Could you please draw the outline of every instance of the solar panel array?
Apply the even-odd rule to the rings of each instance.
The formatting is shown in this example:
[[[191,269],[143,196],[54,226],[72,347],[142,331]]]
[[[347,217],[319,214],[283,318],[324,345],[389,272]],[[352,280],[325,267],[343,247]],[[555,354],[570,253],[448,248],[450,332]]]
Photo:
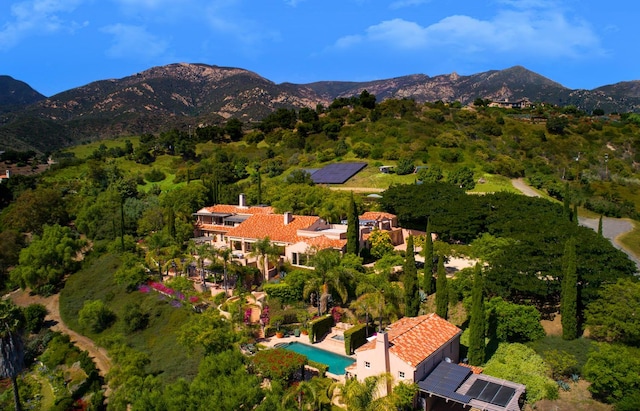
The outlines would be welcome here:
[[[362,163],[359,162],[355,163],[336,163],[330,164],[315,172],[311,176],[313,181],[318,184],[343,184],[350,178],[366,167],[367,163]]]
[[[469,368],[460,366],[452,363],[448,363],[443,361],[423,380],[418,383],[419,388],[423,390],[443,397],[450,398],[462,403],[466,404],[473,398],[468,395],[463,395],[455,392],[468,377],[472,372]]]
[[[472,384],[466,395],[475,398],[481,401],[504,407],[508,404],[515,393],[515,389],[488,381],[479,379]]]

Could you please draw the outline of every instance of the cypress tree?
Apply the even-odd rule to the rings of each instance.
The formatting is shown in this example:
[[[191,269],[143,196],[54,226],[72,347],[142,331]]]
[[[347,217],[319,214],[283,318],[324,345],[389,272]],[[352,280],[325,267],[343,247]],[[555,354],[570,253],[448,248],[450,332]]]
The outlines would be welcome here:
[[[357,206],[354,199],[353,192],[351,192],[348,214],[347,219],[347,245],[346,252],[358,255],[359,251],[359,226],[358,211]]]
[[[423,290],[427,296],[433,293],[433,244],[431,232],[431,226],[430,219],[428,216],[427,223],[426,234],[424,248],[424,257],[425,263],[424,267]]]
[[[566,218],[570,221],[572,220],[571,213],[569,197],[569,186],[568,181],[565,185],[563,199],[563,216]]]
[[[482,268],[478,262],[475,267],[474,280],[472,292],[472,301],[471,316],[469,326],[469,346],[468,357],[470,365],[480,365],[484,362],[485,350],[485,312],[483,290],[483,285]]]
[[[603,217],[604,216],[600,215],[598,225],[598,233],[601,237],[603,234]]]
[[[578,311],[577,307],[578,299],[576,259],[576,240],[572,237],[566,241],[563,259],[563,278],[561,290],[561,320],[563,332],[563,339],[568,340],[572,340],[578,338]]]
[[[444,256],[439,256],[438,259],[437,277],[436,284],[436,314],[445,319],[447,318],[448,312],[448,289],[446,273],[444,265]]]
[[[572,216],[572,220],[576,225],[579,223],[578,214],[578,205],[574,203]]]
[[[417,276],[417,271],[415,263],[414,250],[414,245],[413,236],[409,236],[407,240],[406,254],[403,269],[404,272],[403,279],[405,302],[405,317],[414,317],[418,315],[420,304],[420,300]]]
[[[261,178],[261,174],[259,169],[257,169],[257,203],[258,205],[262,204],[262,189]]]

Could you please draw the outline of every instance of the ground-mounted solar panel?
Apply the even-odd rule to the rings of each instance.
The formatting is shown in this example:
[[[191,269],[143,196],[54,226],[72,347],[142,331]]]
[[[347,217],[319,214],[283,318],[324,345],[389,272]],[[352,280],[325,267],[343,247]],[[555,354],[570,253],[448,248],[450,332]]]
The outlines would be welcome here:
[[[317,171],[311,175],[312,180],[318,184],[343,184],[350,178],[366,167],[367,163],[353,162],[355,163],[336,163],[330,164]]]

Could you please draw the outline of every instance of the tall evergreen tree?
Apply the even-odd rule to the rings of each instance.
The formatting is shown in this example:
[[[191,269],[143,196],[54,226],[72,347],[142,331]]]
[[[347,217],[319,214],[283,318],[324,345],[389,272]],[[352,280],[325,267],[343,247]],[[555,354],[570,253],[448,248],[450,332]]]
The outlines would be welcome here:
[[[420,299],[417,275],[417,271],[415,263],[414,250],[414,245],[413,236],[409,236],[407,241],[406,253],[403,270],[403,279],[405,303],[405,317],[414,317],[418,315],[420,306]]]
[[[474,280],[472,292],[472,301],[471,316],[469,326],[470,331],[469,336],[469,345],[468,358],[470,364],[478,366],[484,363],[485,349],[485,312],[483,290],[483,281],[481,264],[477,263],[475,267]]]
[[[572,220],[570,204],[569,185],[567,181],[565,184],[563,196],[563,216],[569,220],[570,221]]]
[[[445,319],[447,319],[448,313],[448,302],[449,298],[448,293],[448,287],[446,273],[444,265],[444,256],[438,256],[438,263],[436,285],[436,314]]]
[[[577,225],[579,222],[578,216],[579,218],[578,211],[578,206],[579,205],[575,204],[573,206],[572,218],[572,222],[573,222]]]
[[[598,234],[602,236],[603,234],[603,217],[604,216],[600,215],[598,223]]]
[[[347,246],[346,251],[355,255],[358,255],[359,251],[359,224],[358,211],[353,194],[353,192],[351,192],[348,214],[347,219]]]
[[[576,264],[576,240],[572,237],[566,241],[563,259],[563,278],[561,290],[561,320],[563,332],[563,339],[568,340],[572,340],[578,338],[578,288],[577,284],[578,282]]]
[[[434,292],[433,287],[433,244],[431,232],[431,224],[430,219],[428,216],[424,248],[424,257],[425,263],[424,267],[423,290],[425,295],[429,295]]]

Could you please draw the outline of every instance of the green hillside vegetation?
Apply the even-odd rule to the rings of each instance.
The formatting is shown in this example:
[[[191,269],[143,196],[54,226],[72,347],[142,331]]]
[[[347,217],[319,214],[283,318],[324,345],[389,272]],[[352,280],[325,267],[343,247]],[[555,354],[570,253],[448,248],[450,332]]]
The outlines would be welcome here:
[[[347,218],[353,200],[359,211],[378,210],[396,214],[401,226],[438,234],[432,250],[441,265],[448,257],[463,256],[482,260],[487,321],[485,362],[492,365],[492,354],[513,352],[538,364],[526,377],[540,386],[534,399],[555,399],[558,388],[547,375],[553,370],[564,383],[573,369],[564,361],[575,345],[544,339],[540,319],[559,311],[565,241],[572,237],[580,239],[575,246],[580,330],[607,327],[601,322],[619,307],[609,296],[614,284],[629,290],[628,302],[638,298],[636,266],[604,237],[576,224],[575,207],[580,206],[594,214],[638,219],[638,122],[635,116],[593,117],[571,108],[537,107],[527,112],[489,108],[482,100],[474,107],[440,103],[418,104],[410,100],[389,100],[379,104],[365,91],[358,97],[337,100],[327,108],[294,110],[280,109],[253,126],[230,120],[226,124],[90,144],[55,154],[57,164],[36,178],[10,180],[0,193],[6,206],[0,214],[0,280],[7,290],[26,284],[42,295],[61,291],[60,306],[65,323],[108,349],[115,363],[106,380],[114,391],[107,409],[171,409],[198,408],[205,397],[220,401],[220,409],[291,409],[302,405],[285,401],[298,387],[289,373],[267,389],[259,388],[260,370],[239,354],[239,348],[254,347],[262,331],[258,325],[245,324],[249,290],[266,290],[270,312],[264,332],[269,336],[277,331],[317,327],[308,322],[312,314],[330,312],[334,317],[382,328],[402,316],[408,303],[403,274],[392,273],[392,267],[414,262],[394,250],[387,235],[371,235],[372,249],[342,256],[334,252],[319,252],[310,260],[316,271],[296,270],[287,264],[277,267],[288,275],[274,284],[264,285],[259,267],[242,267],[223,259],[225,254],[193,243],[193,213],[208,204],[236,204],[242,192],[251,204],[270,204],[279,212],[320,216],[333,223]],[[438,304],[461,328],[467,328],[473,276],[464,269],[450,278]],[[369,165],[339,190],[315,184],[303,170],[340,161],[364,161]],[[575,355],[580,369],[584,364],[592,382],[605,371],[597,364],[613,354],[616,344],[635,349],[640,345],[635,332],[622,338],[597,335],[599,354]],[[187,276],[191,263],[211,282],[222,283],[225,272],[237,299],[230,301],[196,292]],[[623,396],[606,392],[612,384],[623,384],[622,391],[633,394],[638,389],[619,373],[611,384],[598,384],[594,395],[606,402],[621,403]],[[433,306],[432,266],[418,272],[420,310]],[[522,177],[554,201],[517,195],[509,179]],[[495,366],[496,372],[517,380],[517,362]],[[382,191],[383,199],[372,202],[349,188]],[[635,318],[614,319],[618,328],[637,330]],[[231,319],[223,319],[215,309],[203,310],[196,302],[228,310]],[[39,239],[56,232],[62,240],[45,243]],[[395,173],[380,173],[381,165],[394,166]],[[313,379],[311,384],[327,388],[325,379]],[[637,231],[622,239],[637,244]],[[218,387],[230,392],[223,405]],[[268,255],[273,248],[267,237],[263,242]],[[546,124],[527,121],[535,118],[546,118]],[[59,270],[64,256],[66,279]],[[540,341],[530,349],[519,344]],[[416,247],[424,244],[425,238],[417,236]],[[364,268],[364,262],[375,262],[374,268]],[[170,274],[174,281],[159,283]],[[58,250],[59,244],[74,244]]]

